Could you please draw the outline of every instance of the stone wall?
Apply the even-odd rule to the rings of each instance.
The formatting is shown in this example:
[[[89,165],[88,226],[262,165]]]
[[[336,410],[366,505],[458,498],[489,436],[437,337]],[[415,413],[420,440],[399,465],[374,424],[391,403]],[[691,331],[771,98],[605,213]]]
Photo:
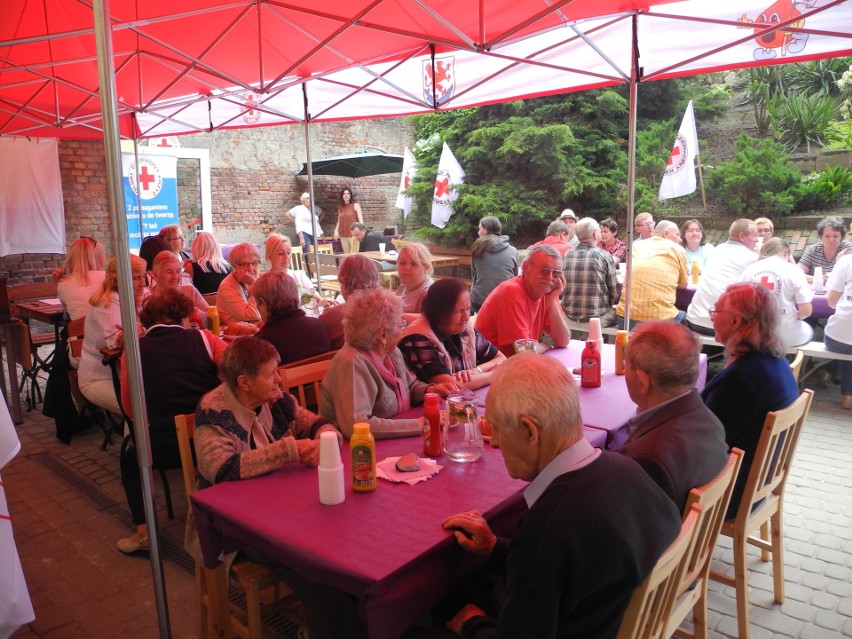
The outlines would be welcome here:
[[[206,148],[210,150],[213,218],[214,231],[222,243],[245,241],[260,243],[273,230],[294,236],[293,224],[285,217],[285,212],[299,203],[299,196],[308,189],[307,177],[296,177],[306,159],[305,128],[296,126],[279,126],[181,136],[180,141],[185,148]],[[67,245],[81,236],[90,236],[104,243],[108,256],[112,253],[111,225],[109,216],[104,150],[102,141],[59,141],[59,159],[64,201]],[[404,147],[414,144],[413,126],[406,119],[395,118],[311,125],[311,147],[313,160],[361,151],[367,145],[379,147],[392,154],[401,154]],[[394,207],[400,177],[399,173],[355,179],[315,176],[315,203],[326,212],[321,222],[325,233],[330,236],[336,224],[338,195],[343,186],[350,186],[361,203],[367,225],[381,231],[386,225],[401,224],[400,211]],[[65,254],[31,254],[0,257],[0,277],[9,278],[9,284],[48,280],[53,269],[64,261]],[[181,222],[188,223],[201,217],[201,199],[197,160],[181,160],[178,165],[178,194]]]

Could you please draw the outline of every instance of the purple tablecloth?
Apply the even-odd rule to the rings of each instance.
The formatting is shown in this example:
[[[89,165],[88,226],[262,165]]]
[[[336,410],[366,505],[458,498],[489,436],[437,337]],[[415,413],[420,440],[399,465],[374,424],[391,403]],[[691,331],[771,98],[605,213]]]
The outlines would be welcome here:
[[[475,509],[483,513],[498,534],[511,534],[524,507],[521,491],[527,483],[509,478],[500,451],[486,447],[479,461],[463,464],[440,460],[445,469],[432,478],[414,486],[381,481],[373,493],[357,494],[347,486],[346,500],[338,506],[324,506],[319,503],[317,470],[298,466],[258,478],[223,483],[196,492],[191,499],[206,566],[216,566],[220,551],[231,552],[248,544],[312,580],[339,588],[356,596],[363,602],[369,634],[372,639],[398,638],[416,619],[460,585],[483,561],[461,549],[439,523],[448,515]],[[377,460],[423,450],[420,437],[377,441]],[[350,477],[349,449],[346,443],[342,452],[346,473]]]

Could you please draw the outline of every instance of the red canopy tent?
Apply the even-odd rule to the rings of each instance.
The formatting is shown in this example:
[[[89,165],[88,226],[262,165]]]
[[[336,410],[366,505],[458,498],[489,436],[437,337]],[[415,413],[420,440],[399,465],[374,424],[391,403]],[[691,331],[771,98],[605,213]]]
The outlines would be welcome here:
[[[632,228],[633,155],[637,82],[746,67],[852,55],[852,1],[848,0],[494,0],[243,0],[112,0],[41,0],[4,0],[0,25],[0,135],[48,136],[62,138],[105,138],[116,255],[128,255],[123,220],[119,135],[136,139],[227,128],[297,123],[342,120],[423,113],[624,83],[631,84],[631,109],[628,220]],[[138,443],[147,441],[136,339],[126,340]],[[152,561],[162,637],[170,635],[158,543],[152,534]],[[134,325],[128,261],[119,259],[123,323]],[[140,447],[147,518],[154,523],[149,445]]]

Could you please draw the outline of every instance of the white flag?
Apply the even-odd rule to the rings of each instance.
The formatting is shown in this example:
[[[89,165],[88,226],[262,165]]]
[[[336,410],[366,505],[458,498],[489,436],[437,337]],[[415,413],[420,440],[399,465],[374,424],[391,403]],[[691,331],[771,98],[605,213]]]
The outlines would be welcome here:
[[[690,194],[696,190],[695,160],[698,153],[698,141],[692,101],[690,100],[671,153],[659,191],[659,200],[663,200]]]
[[[451,189],[451,185],[463,184],[465,173],[446,143],[444,143],[438,169],[434,190],[431,220],[431,224],[443,229],[453,212],[452,204],[458,197],[458,192]]]
[[[418,167],[417,162],[413,154],[408,147],[405,147],[402,175],[400,182],[399,191],[395,206],[403,210],[403,219],[407,218],[410,212],[413,198],[411,196],[404,193],[410,186]]]

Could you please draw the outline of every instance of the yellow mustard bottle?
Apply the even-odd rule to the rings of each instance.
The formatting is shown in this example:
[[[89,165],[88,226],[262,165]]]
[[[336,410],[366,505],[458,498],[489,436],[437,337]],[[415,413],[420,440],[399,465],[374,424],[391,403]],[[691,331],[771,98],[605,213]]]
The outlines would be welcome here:
[[[619,330],[617,333],[615,343],[615,370],[617,375],[625,375],[625,351],[628,341],[628,331],[624,330]]]
[[[351,466],[352,470],[352,489],[357,492],[368,492],[376,489],[376,471],[375,440],[370,431],[369,423],[355,423],[350,441]]]
[[[698,284],[699,282],[700,268],[697,260],[693,260],[691,264],[692,284]]]
[[[208,321],[208,325],[209,329],[214,336],[219,337],[220,335],[220,320],[217,307],[215,306],[208,306],[207,311]]]

